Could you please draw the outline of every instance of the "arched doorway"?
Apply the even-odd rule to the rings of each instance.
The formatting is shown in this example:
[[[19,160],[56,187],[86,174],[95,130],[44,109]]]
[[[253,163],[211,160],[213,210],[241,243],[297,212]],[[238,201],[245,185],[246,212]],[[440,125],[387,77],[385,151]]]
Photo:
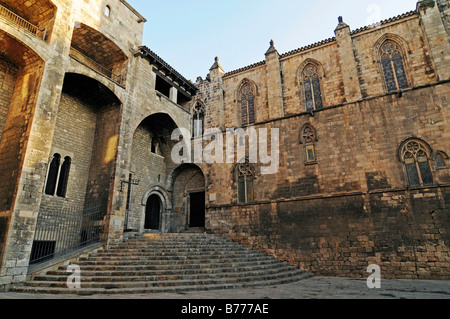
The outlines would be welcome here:
[[[191,164],[183,164],[176,168],[169,176],[168,184],[171,185],[172,197],[174,213],[171,219],[171,228],[175,231],[183,231],[195,228],[205,228],[207,223],[205,207],[206,197],[206,185],[205,176],[202,171],[198,166]]]
[[[144,228],[146,230],[160,230],[161,228],[161,214],[162,204],[160,199],[159,196],[155,195],[151,195],[148,199],[146,205],[145,221]]]
[[[191,228],[205,228],[205,192],[196,192],[194,193],[190,193],[189,196],[190,203],[189,220],[188,226]]]

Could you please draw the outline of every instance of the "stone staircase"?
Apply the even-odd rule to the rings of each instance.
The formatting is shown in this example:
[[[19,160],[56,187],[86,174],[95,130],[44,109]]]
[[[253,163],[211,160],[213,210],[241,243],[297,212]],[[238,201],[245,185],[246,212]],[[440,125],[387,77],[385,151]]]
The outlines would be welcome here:
[[[67,285],[67,279],[72,274],[67,272],[67,266],[60,267],[57,271],[49,271],[44,275],[37,276],[23,285],[11,288],[10,291],[24,293],[93,295],[100,294],[139,294],[183,292],[257,287],[275,285],[299,281],[310,276],[305,272],[297,269],[288,264],[215,235],[197,234],[171,234],[145,235],[141,237],[132,238],[125,242],[110,249],[91,254],[85,258],[81,258],[76,264],[81,268],[81,289],[69,289]]]

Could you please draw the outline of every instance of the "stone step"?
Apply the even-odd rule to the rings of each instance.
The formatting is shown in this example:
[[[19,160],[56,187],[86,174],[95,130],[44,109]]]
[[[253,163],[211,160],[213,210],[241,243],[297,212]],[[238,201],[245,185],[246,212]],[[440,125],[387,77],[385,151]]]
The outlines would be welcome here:
[[[136,288],[114,289],[92,289],[87,288],[81,289],[75,289],[48,287],[14,287],[9,290],[12,292],[33,294],[76,295],[85,296],[98,295],[102,295],[106,294],[111,295],[143,294],[164,293],[179,293],[197,291],[225,290],[232,289],[256,288],[259,287],[272,286],[296,282],[311,277],[309,274],[300,276],[271,280],[264,280],[252,282],[243,282],[223,284],[199,285],[198,284],[185,286],[157,287]]]
[[[133,264],[127,265],[80,265],[80,270],[84,271],[89,270],[91,271],[96,269],[104,271],[131,271],[154,270],[161,270],[165,269],[169,270],[180,269],[190,269],[213,268],[230,268],[246,266],[257,265],[265,265],[266,267],[270,267],[279,264],[279,261],[271,259],[254,261],[228,262],[222,262],[212,263],[208,262],[200,263],[195,262],[189,263],[183,262],[173,263],[160,263],[137,265]],[[65,270],[66,267],[62,266],[59,270]]]
[[[297,281],[310,276],[307,273],[272,257],[217,236],[202,234],[147,234],[141,237],[132,237],[125,242],[106,250],[93,253],[73,263],[80,267],[82,288],[78,290],[70,290],[67,286],[67,278],[72,274],[67,272],[67,266],[62,266],[57,270],[49,271],[44,275],[35,276],[32,280],[19,287],[13,287],[11,291],[34,293],[69,294],[145,294],[155,292],[165,292],[226,289],[241,287],[251,287],[271,285]]]
[[[297,274],[298,270],[294,268],[280,267],[281,268],[239,271],[234,271],[224,272],[224,271],[212,273],[205,272],[196,274],[186,274],[182,273],[176,274],[171,274],[163,273],[156,275],[138,275],[134,273],[130,273],[130,275],[108,275],[100,276],[96,274],[92,275],[82,274],[81,282],[119,282],[134,281],[132,282],[143,281],[148,282],[184,280],[204,280],[214,278],[214,279],[221,278],[240,278],[252,276],[258,276],[261,278],[265,276],[276,275]],[[57,282],[61,281],[66,282],[69,274],[63,273],[56,275],[52,275],[48,274],[44,276],[36,276],[33,281],[42,282]]]
[[[106,250],[99,251],[98,254],[120,254],[132,252],[144,252],[142,253],[149,252],[177,252],[202,251],[206,250],[211,251],[239,251],[258,252],[244,247],[239,247],[221,246],[221,247],[209,245],[205,246],[177,246],[169,247],[163,246],[157,247],[149,245],[146,245],[141,248],[130,247],[126,248],[113,248]]]
[[[185,253],[171,254],[173,253],[159,254],[157,253],[152,255],[148,254],[142,255],[131,255],[125,256],[121,255],[117,256],[113,255],[107,256],[98,256],[86,257],[80,258],[79,264],[87,261],[96,262],[94,261],[102,262],[113,261],[122,262],[120,261],[129,262],[134,262],[132,261],[140,262],[160,260],[160,261],[167,260],[189,260],[193,259],[197,260],[210,259],[208,260],[219,259],[227,259],[234,258],[238,259],[247,258],[271,258],[271,257],[263,255],[256,253],[246,253],[224,252],[201,252],[195,253],[189,252],[191,253]]]
[[[117,280],[109,282],[103,281],[98,282],[94,281],[85,281],[81,280],[81,288],[84,289],[98,288],[105,289],[119,289],[136,288],[159,287],[184,286],[199,285],[231,284],[235,283],[250,282],[264,280],[273,280],[294,277],[300,274],[296,271],[292,271],[288,272],[283,272],[278,274],[248,275],[243,277],[215,278],[198,279],[194,278],[193,279],[165,280],[162,281],[158,280],[144,281],[117,281]],[[67,281],[29,281],[24,285],[28,287],[49,287],[62,288],[67,287]]]
[[[277,264],[265,265],[255,265],[227,268],[204,268],[166,269],[156,270],[124,271],[113,271],[91,270],[83,270],[82,275],[90,277],[103,277],[126,276],[153,276],[176,275],[212,274],[213,275],[222,273],[241,272],[253,272],[263,270],[272,270],[295,269],[294,267],[284,263],[275,263]],[[47,271],[47,275],[52,276],[69,276],[68,272],[64,270]]]

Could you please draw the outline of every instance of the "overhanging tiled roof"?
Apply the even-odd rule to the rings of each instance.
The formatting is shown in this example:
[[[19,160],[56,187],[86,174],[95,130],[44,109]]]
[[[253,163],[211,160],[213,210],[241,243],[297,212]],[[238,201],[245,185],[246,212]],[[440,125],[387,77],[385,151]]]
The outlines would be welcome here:
[[[146,46],[139,46],[139,53],[151,63],[158,71],[162,73],[165,77],[170,79],[176,87],[182,89],[181,92],[185,91],[188,95],[192,97],[197,93],[198,89],[192,82],[188,80],[184,77],[166,62],[160,57]]]

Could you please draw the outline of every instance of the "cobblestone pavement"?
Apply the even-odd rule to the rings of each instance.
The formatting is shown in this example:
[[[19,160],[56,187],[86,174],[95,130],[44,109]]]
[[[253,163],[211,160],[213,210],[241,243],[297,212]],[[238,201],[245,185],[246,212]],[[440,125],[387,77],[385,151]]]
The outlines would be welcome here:
[[[182,299],[186,300],[219,299],[245,300],[252,299],[281,299],[285,300],[290,299],[450,299],[450,281],[430,281],[408,280],[382,280],[381,285],[381,289],[370,289],[367,287],[366,280],[360,279],[337,278],[321,277],[313,277],[295,283],[261,288],[224,290],[214,291],[179,293],[168,293],[145,295],[127,295],[119,296],[115,295],[111,296],[106,295],[100,296],[84,296],[66,295],[60,296],[7,293],[0,293],[0,299],[120,299]]]

